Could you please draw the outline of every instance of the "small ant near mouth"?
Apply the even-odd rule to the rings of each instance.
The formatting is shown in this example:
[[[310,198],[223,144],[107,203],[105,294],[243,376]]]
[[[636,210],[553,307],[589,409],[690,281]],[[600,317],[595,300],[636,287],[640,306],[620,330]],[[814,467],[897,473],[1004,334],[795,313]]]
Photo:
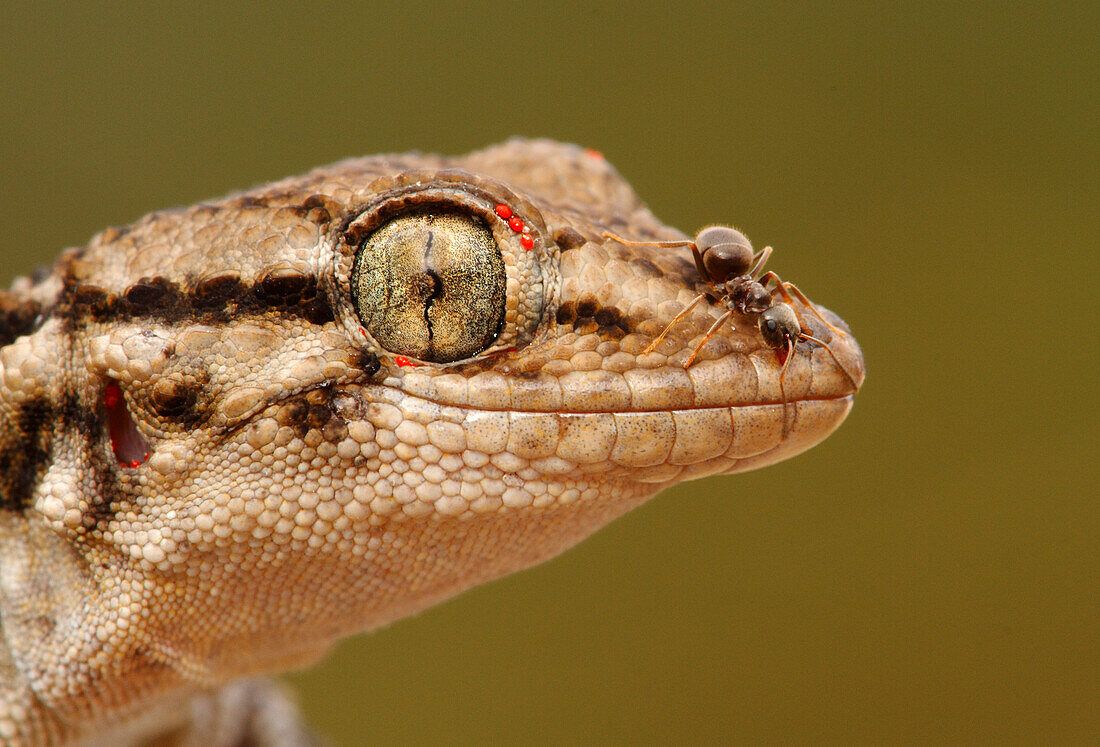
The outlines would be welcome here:
[[[640,354],[646,354],[654,351],[675,325],[695,308],[704,298],[725,307],[725,311],[711,326],[683,364],[685,369],[693,365],[703,347],[734,314],[757,315],[757,325],[766,344],[782,356],[780,387],[784,410],[784,436],[786,432],[786,398],[784,380],[797,341],[811,341],[825,348],[856,389],[858,384],[826,342],[805,332],[792,305],[796,298],[835,335],[842,336],[841,332],[828,321],[796,285],[781,280],[774,271],[760,272],[774,250],[769,246],[754,253],[751,243],[743,233],[729,226],[713,225],[702,228],[692,240],[656,241],[632,241],[606,231],[602,236],[628,246],[653,246],[661,248],[690,247],[699,274],[708,289],[691,300]]]
[[[835,334],[841,333],[820,314],[809,299],[792,283],[782,281],[776,273],[769,271],[758,275],[774,250],[769,246],[755,253],[748,238],[738,230],[728,226],[715,225],[702,228],[692,240],[656,241],[632,241],[606,231],[602,236],[628,246],[653,246],[661,248],[690,247],[701,279],[709,286],[708,291],[698,295],[680,311],[642,353],[653,352],[675,324],[705,298],[726,307],[727,311],[710,327],[700,343],[684,363],[685,369],[693,365],[703,346],[735,313],[746,315],[762,313],[773,305],[776,292],[789,304],[797,298]],[[769,283],[775,283],[774,289],[768,290]]]
[[[783,412],[782,436],[785,438],[789,430],[787,411],[788,405],[785,388],[785,376],[799,341],[807,341],[816,343],[826,350],[851,384],[854,390],[858,390],[858,384],[856,380],[825,341],[805,332],[792,306],[784,302],[774,302],[769,308],[760,313],[758,320],[758,328],[765,342],[781,359],[782,366],[779,378],[779,382]]]
[[[726,226],[711,226],[700,229],[694,240],[685,240],[654,242],[634,241],[606,232],[602,236],[629,246],[654,246],[662,248],[690,247],[699,275],[708,286],[708,291],[698,295],[683,308],[641,353],[650,353],[662,342],[674,325],[688,314],[705,298],[725,306],[727,310],[708,330],[702,341],[684,363],[684,368],[690,367],[705,344],[736,312],[743,315],[762,312],[771,305],[771,294],[755,277],[773,251],[770,246],[754,254],[750,241],[740,231]]]

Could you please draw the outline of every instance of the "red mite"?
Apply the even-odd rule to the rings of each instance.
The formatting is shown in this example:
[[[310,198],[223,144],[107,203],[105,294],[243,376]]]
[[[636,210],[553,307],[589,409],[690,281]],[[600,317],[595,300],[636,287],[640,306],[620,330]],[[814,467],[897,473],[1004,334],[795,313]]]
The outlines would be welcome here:
[[[496,204],[495,211],[498,216],[504,220],[507,220],[512,217],[512,211],[507,205],[503,204]]]
[[[420,364],[415,363],[405,356],[399,355],[394,357],[394,361],[398,366],[403,367],[418,367]]]
[[[520,236],[520,242],[524,249],[529,250],[533,249],[534,244],[534,240],[529,234],[525,233]]]
[[[513,215],[508,221],[509,227],[515,232],[519,233],[523,231],[525,227],[523,221],[517,216]]]

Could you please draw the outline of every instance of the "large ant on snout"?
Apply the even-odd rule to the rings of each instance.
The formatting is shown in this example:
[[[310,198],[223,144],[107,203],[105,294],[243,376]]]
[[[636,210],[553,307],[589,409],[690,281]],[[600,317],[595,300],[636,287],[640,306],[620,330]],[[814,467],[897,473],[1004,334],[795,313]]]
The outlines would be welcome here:
[[[710,326],[701,341],[683,363],[684,368],[692,367],[703,347],[734,314],[756,315],[757,326],[764,341],[781,359],[780,387],[785,406],[786,400],[784,384],[785,376],[797,343],[803,340],[816,343],[825,349],[855,388],[858,384],[826,342],[806,332],[791,304],[796,298],[836,335],[842,334],[816,308],[810,300],[792,283],[782,281],[776,273],[769,271],[761,273],[772,252],[770,245],[755,254],[747,236],[732,227],[716,225],[702,228],[692,240],[658,241],[631,241],[606,231],[602,236],[630,246],[690,247],[700,276],[708,287],[685,306],[641,353],[646,354],[656,349],[673,327],[705,298],[725,307],[726,311]]]

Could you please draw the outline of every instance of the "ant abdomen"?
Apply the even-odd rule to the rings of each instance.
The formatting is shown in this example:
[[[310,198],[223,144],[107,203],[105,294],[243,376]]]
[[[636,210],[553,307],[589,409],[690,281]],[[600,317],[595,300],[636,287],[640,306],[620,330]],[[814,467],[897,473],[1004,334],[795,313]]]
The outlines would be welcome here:
[[[701,257],[704,277],[712,282],[721,284],[730,278],[744,275],[751,267],[754,255],[751,243],[741,232],[727,226],[714,225],[700,230],[696,236],[694,246],[697,257]]]

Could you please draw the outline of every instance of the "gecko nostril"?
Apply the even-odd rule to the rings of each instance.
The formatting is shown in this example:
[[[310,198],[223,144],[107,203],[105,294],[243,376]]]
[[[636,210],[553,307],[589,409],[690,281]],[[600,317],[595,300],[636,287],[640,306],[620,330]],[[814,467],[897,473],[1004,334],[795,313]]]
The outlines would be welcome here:
[[[113,453],[121,467],[135,468],[141,466],[150,456],[149,444],[137,429],[136,424],[126,404],[124,395],[118,384],[112,381],[107,384],[104,391],[103,402],[107,412],[108,425]]]

